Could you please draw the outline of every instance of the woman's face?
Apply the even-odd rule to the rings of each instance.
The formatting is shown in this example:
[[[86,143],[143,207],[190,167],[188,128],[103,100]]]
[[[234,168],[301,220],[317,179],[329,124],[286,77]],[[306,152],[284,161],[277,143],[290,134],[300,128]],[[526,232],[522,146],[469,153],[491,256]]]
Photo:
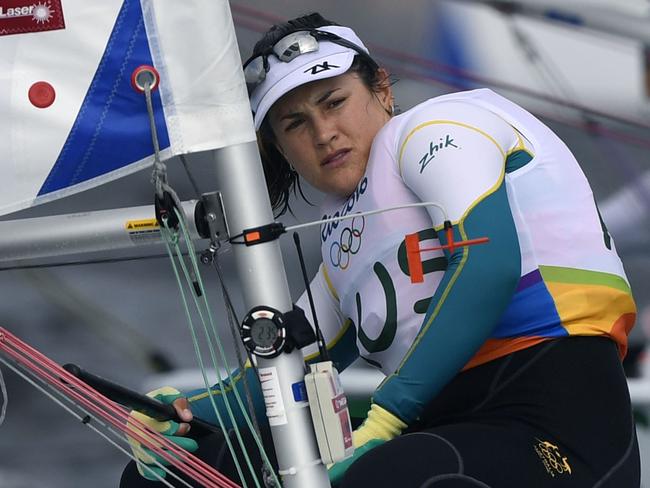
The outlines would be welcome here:
[[[339,76],[320,80],[300,86],[279,99],[269,112],[269,120],[276,139],[278,149],[301,176],[314,187],[326,193],[347,196],[353,192],[365,172],[373,139],[381,128],[390,118],[389,114],[392,103],[392,92],[389,84],[378,92],[371,92],[357,74],[349,72]]]

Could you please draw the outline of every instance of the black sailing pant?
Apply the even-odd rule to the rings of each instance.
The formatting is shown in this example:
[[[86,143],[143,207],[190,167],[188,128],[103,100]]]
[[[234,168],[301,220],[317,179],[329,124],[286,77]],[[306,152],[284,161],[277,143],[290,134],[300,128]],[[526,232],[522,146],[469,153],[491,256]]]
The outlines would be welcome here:
[[[420,424],[407,433],[371,451],[352,466],[346,475],[341,487],[462,488],[536,488],[555,487],[639,488],[640,482],[640,461],[626,380],[613,341],[598,337],[569,337],[551,341],[514,353],[461,373],[441,392],[422,417]]]

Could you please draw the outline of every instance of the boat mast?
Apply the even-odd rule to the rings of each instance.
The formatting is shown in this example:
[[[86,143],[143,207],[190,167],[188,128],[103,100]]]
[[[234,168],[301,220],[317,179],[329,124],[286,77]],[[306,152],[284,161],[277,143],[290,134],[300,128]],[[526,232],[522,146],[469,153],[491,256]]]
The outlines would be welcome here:
[[[267,398],[267,414],[270,409],[269,401],[280,403],[280,410],[274,409],[275,418],[279,418],[279,422],[271,422],[271,430],[283,483],[286,488],[330,487],[326,468],[320,460],[309,410],[306,403],[294,397],[293,386],[302,384],[305,375],[303,354],[295,348],[291,353],[284,353],[272,359],[258,358],[258,368],[277,377],[280,398]],[[239,235],[243,230],[274,222],[257,144],[252,142],[224,148],[214,151],[214,168],[218,182],[225,182],[220,186],[230,235]],[[292,309],[292,303],[289,293],[279,242],[276,240],[252,246],[233,245],[233,252],[243,292],[245,305],[248,309],[260,305],[269,306],[284,313]]]

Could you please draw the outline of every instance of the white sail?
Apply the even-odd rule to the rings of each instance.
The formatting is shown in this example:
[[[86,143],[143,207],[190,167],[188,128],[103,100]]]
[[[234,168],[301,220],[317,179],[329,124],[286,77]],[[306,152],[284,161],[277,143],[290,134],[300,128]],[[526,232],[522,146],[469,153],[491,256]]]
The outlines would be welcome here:
[[[82,0],[13,0],[10,7],[0,7],[0,146],[3,150],[0,166],[0,215],[64,196],[128,174],[153,162],[153,149],[145,98],[131,86],[132,72],[141,65],[153,65],[160,75],[159,89],[152,93],[162,159],[191,152],[215,149],[255,140],[236,38],[227,1],[194,0],[181,2],[142,0],[104,0],[97,2]]]

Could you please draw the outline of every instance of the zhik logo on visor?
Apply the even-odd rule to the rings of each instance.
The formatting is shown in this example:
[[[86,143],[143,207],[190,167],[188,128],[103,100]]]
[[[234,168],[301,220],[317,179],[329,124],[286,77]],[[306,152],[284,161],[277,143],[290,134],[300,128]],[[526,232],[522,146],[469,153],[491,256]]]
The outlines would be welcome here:
[[[304,71],[304,73],[311,72],[311,76],[319,73],[325,71],[329,70],[333,68],[338,68],[341,66],[333,65],[329,64],[326,60],[321,64],[317,64],[311,67]]]

